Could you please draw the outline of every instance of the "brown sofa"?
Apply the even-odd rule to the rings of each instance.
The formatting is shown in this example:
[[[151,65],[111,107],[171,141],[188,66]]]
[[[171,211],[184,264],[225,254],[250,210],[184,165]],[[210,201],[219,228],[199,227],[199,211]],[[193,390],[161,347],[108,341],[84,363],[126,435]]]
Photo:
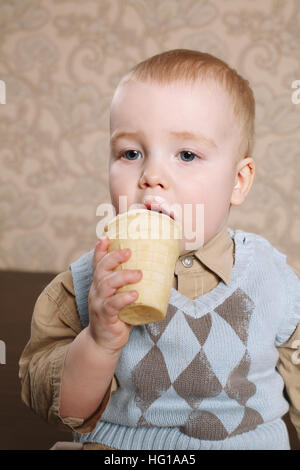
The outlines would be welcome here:
[[[20,399],[20,382],[18,376],[18,362],[22,351],[30,335],[30,324],[34,305],[43,288],[55,277],[56,273],[36,273],[8,271],[0,271],[1,312],[0,317],[0,340],[4,341],[6,346],[6,364],[0,364],[0,450],[35,449],[49,449],[58,441],[72,441],[72,433],[61,429],[44,421],[30,410]],[[288,428],[292,449],[300,451],[300,445],[295,430],[290,421],[287,414],[284,418]]]

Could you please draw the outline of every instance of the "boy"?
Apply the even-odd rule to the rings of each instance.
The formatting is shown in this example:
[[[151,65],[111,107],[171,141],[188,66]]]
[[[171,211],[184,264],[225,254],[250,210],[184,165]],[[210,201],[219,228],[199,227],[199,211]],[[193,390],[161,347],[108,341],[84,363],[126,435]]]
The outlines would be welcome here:
[[[261,236],[227,228],[230,206],[242,204],[251,188],[256,166],[252,157],[254,126],[254,99],[247,82],[226,64],[211,55],[189,50],[172,50],[155,56],[137,65],[120,83],[113,97],[110,122],[111,148],[109,167],[109,187],[113,206],[119,214],[120,196],[127,196],[128,207],[164,201],[168,206],[176,204],[184,210],[186,204],[192,204],[193,231],[196,231],[195,208],[199,203],[204,205],[203,246],[199,245],[192,251],[187,250],[187,239],[183,237],[180,255],[175,267],[172,292],[165,321],[133,327],[119,320],[118,313],[122,307],[136,299],[135,290],[131,298],[127,293],[115,293],[120,286],[140,281],[142,272],[113,270],[132,254],[119,250],[108,253],[109,239],[105,238],[91,251],[72,264],[70,270],[57,276],[38,298],[34,311],[31,338],[19,359],[23,401],[48,421],[63,424],[74,430],[74,440],[90,448],[143,449],[290,449],[288,435],[282,417],[290,408],[283,395],[284,382],[291,402],[291,418],[300,432],[300,404],[297,386],[299,367],[292,359],[293,341],[300,338],[300,281],[286,262],[286,257]],[[277,346],[282,352],[279,361]]]

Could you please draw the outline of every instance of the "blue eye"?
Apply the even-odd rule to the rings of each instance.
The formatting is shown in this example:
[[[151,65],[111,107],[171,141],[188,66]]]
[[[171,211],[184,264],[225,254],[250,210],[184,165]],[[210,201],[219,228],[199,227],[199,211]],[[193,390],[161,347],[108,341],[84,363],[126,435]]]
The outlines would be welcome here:
[[[187,158],[192,157],[193,157],[193,159],[192,160],[188,159],[190,160],[184,160],[182,161],[189,162],[194,160],[194,156],[195,157],[197,158],[197,156],[191,152],[189,151],[182,151],[178,154],[181,155],[186,154],[187,156]]]
[[[129,157],[128,160],[133,161],[131,160],[136,160],[136,154],[138,154],[141,152],[134,150],[129,150],[127,151],[124,152],[125,159],[127,155]]]
[[[128,150],[126,151],[119,156],[123,157],[124,155],[124,158],[130,161],[133,161],[138,159],[138,154],[142,155],[141,154],[141,152],[134,150]],[[182,151],[178,154],[181,156],[184,156],[183,162],[190,162],[194,161],[195,158],[199,158],[198,156],[193,153],[189,151]],[[192,160],[191,158],[192,156]]]

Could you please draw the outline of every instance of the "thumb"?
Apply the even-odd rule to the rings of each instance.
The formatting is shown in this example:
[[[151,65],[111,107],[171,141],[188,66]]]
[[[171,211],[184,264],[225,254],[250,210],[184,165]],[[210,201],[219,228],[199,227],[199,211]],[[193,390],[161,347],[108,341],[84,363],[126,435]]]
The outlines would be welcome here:
[[[104,257],[107,252],[109,245],[110,242],[108,237],[106,236],[100,238],[95,247],[94,254],[93,262],[93,266],[94,270],[95,270],[97,263]]]

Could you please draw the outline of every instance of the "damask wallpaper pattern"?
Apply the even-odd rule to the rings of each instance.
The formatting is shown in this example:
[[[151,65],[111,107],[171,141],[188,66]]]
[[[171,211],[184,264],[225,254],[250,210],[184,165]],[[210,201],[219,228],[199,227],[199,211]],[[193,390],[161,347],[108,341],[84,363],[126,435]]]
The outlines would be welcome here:
[[[108,186],[109,126],[109,107],[114,90],[121,77],[135,64],[149,56],[169,49],[182,48],[195,49],[212,53],[225,60],[249,80],[255,94],[257,105],[255,160],[257,177],[243,206],[231,208],[229,226],[260,234],[268,239],[281,251],[287,254],[290,263],[300,270],[299,230],[300,186],[300,105],[292,101],[292,83],[300,78],[300,0],[294,0],[171,0],[0,0],[0,78],[6,85],[6,103],[0,105],[0,269],[16,269],[32,271],[62,271],[81,254],[93,248],[96,242],[97,206],[103,202],[110,202]]]

